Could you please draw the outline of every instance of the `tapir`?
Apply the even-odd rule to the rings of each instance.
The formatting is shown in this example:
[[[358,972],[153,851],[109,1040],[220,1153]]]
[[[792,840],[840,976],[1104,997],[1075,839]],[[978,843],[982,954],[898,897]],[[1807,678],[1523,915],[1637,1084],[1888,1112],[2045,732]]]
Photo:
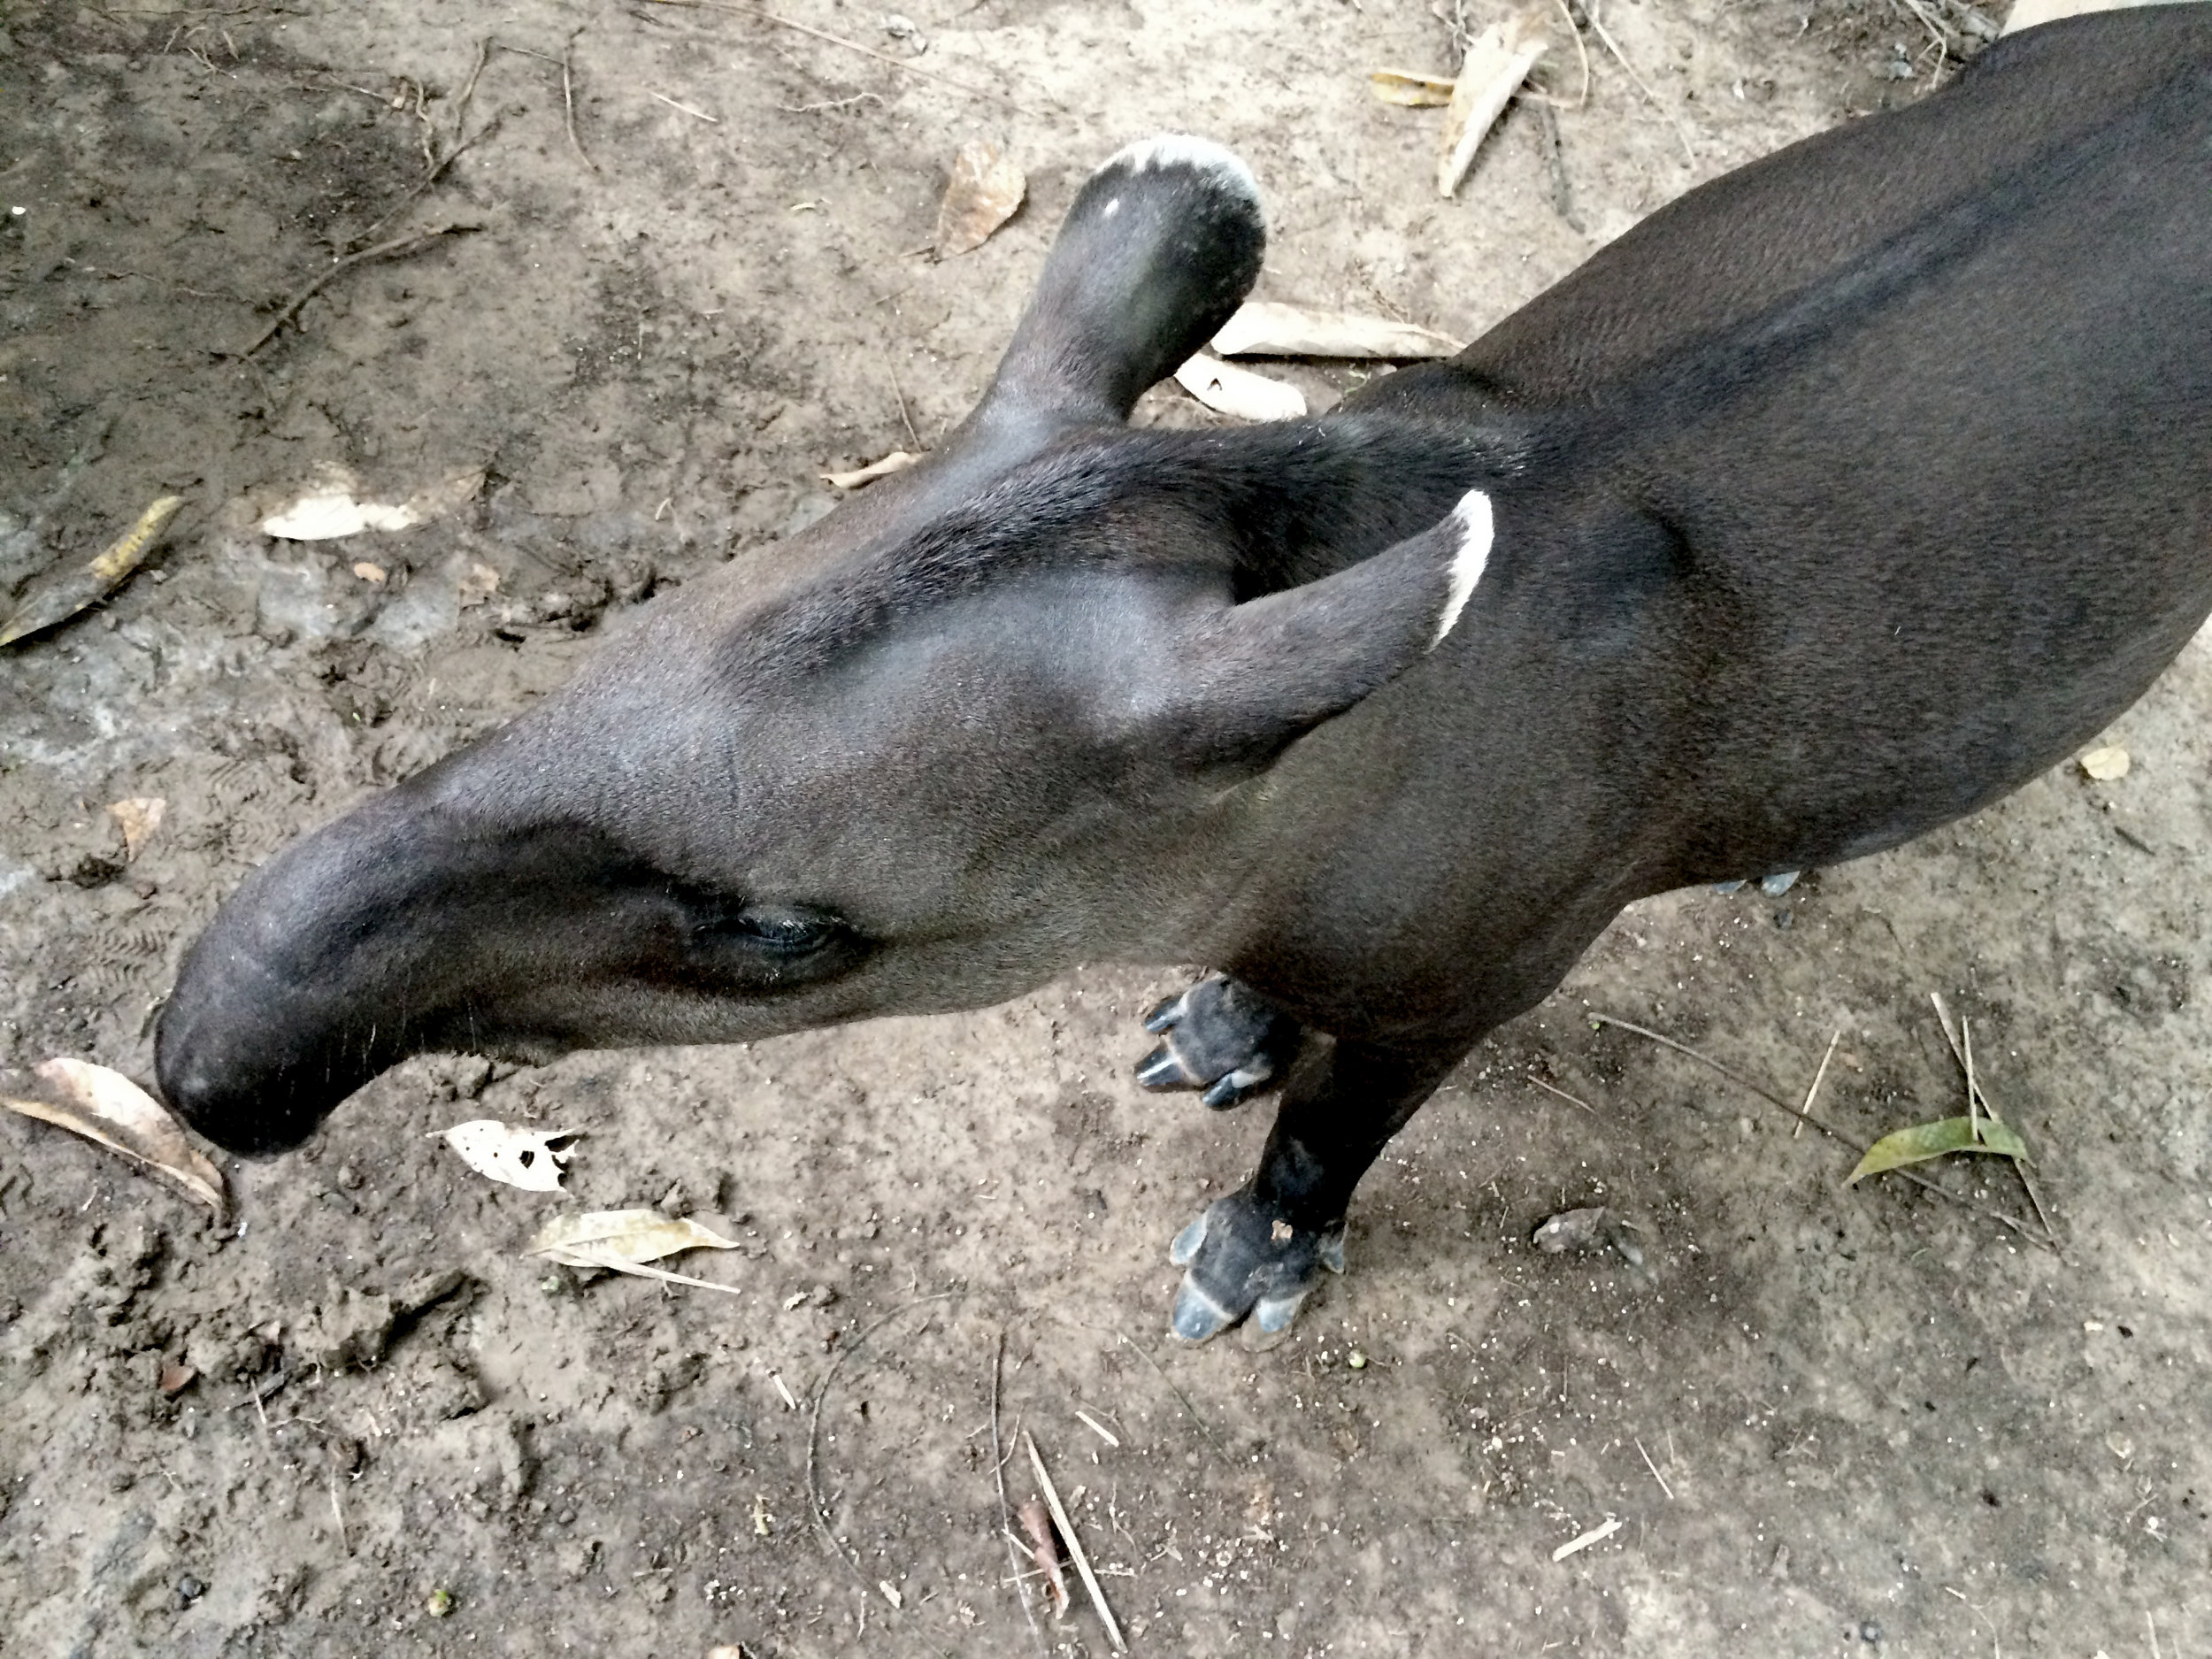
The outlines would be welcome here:
[[[795,535],[657,599],[557,695],[296,844],[250,875],[188,954],[157,1027],[159,1087],[192,1126],[240,1153],[291,1147],[366,1080],[416,1052],[464,1050],[538,1062],[580,1048],[750,1041],[840,1021],[987,1006],[1085,962],[1210,964],[1216,973],[1154,1012],[1143,1083],[1201,1089],[1214,1106],[1282,1090],[1256,1172],[1178,1235],[1174,1332],[1197,1340],[1244,1319],[1279,1333],[1341,1249],[1352,1191],[1381,1148],[1482,1035],[1546,996],[1625,902],[1664,890],[1859,858],[1978,809],[2062,759],[2138,698],[2212,611],[2212,7],[2177,4],[2079,17],[2010,37],[1920,104],[1819,135],[1690,191],[1450,359],[1377,378],[1323,417],[1229,430],[1129,429],[1134,401],[1217,331],[1256,280],[1266,233],[1252,174],[1213,143],[1167,135],[1121,150],[1079,188],[986,396],[933,455]]]

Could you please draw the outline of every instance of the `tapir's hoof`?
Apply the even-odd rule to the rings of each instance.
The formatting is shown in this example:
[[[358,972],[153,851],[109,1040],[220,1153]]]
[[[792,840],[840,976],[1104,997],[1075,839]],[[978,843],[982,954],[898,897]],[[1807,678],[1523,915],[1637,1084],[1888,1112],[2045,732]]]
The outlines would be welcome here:
[[[1253,1346],[1266,1348],[1283,1336],[1323,1271],[1344,1271],[1343,1222],[1324,1229],[1300,1229],[1268,1213],[1244,1190],[1217,1201],[1177,1235],[1169,1253],[1171,1264],[1187,1268],[1171,1316],[1173,1336],[1193,1343],[1205,1341],[1229,1326],[1243,1323]]]
[[[1144,1019],[1145,1029],[1166,1039],[1140,1063],[1135,1074],[1141,1086],[1153,1090],[1200,1089],[1203,1104],[1219,1110],[1238,1105],[1276,1080],[1296,1052],[1302,1033],[1297,1022],[1253,991],[1233,979],[1217,974],[1156,1006]]]

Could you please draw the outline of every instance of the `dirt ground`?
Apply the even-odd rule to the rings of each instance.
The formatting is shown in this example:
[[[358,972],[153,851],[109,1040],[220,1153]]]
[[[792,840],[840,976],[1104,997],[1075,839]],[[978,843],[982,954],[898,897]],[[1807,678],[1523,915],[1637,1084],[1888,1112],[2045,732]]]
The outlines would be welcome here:
[[[1105,1654],[1089,1610],[1033,1633],[1015,1589],[992,1466],[993,1357],[1003,1338],[1000,1437],[1034,1433],[1137,1654],[2203,1655],[2212,1645],[2212,643],[2201,639],[2116,732],[2136,766],[2108,785],[2065,769],[1950,832],[1768,896],[1681,893],[1635,906],[1551,1002],[1489,1041],[1375,1171],[1354,1212],[1351,1264],[1274,1352],[1169,1344],[1170,1235],[1250,1167],[1269,1108],[1221,1117],[1133,1087],[1139,1013],[1181,976],[1102,964],[1003,1009],[717,1049],[584,1055],[541,1070],[419,1061],[375,1083],[297,1157],[234,1167],[231,1226],[46,1125],[0,1121],[0,1654],[65,1655]],[[163,491],[188,501],[163,550],[104,606],[0,656],[0,1080],[65,1053],[150,1079],[151,1020],[182,948],[254,861],[556,686],[637,603],[823,511],[822,472],[934,440],[981,390],[1060,215],[1089,167],[1133,135],[1187,127],[1236,145],[1262,178],[1275,228],[1262,296],[1394,314],[1471,337],[1689,184],[1932,81],[1930,27],[1888,2],[1620,0],[1601,15],[1651,96],[1592,37],[1589,97],[1563,42],[1547,72],[1563,108],[1516,107],[1448,204],[1427,182],[1438,112],[1381,106],[1362,73],[1448,65],[1449,28],[1414,0],[905,0],[920,39],[887,31],[875,0],[783,0],[785,13],[874,57],[732,6],[306,1],[227,8],[0,7],[0,594],[96,550]],[[1608,1010],[1686,1040],[1794,1099],[1839,1031],[1821,1110],[1860,1138],[1962,1109],[1928,993],[1970,1018],[1989,1093],[2033,1141],[2064,1255],[1887,1179],[1841,1191],[1851,1158],[1691,1060],[1583,1016]],[[682,1264],[735,1295],[550,1271],[521,1248],[551,1212],[651,1203],[719,1220],[742,1250]],[[252,526],[331,463],[388,500],[481,467],[476,500],[414,531],[296,544]],[[1028,169],[1028,206],[979,252],[935,264],[926,255],[950,156],[982,134]],[[584,1131],[565,1198],[492,1187],[425,1133],[478,1116]],[[343,273],[250,359],[241,351],[337,252],[442,226],[472,227]],[[1535,1251],[1544,1217],[1602,1202],[1644,1258]],[[166,817],[133,860],[104,806],[160,796]],[[1948,1170],[1954,1190],[2025,1215],[2008,1171]],[[1180,394],[1153,393],[1141,419],[1200,419]],[[1292,368],[1319,405],[1354,372]],[[842,1553],[810,1529],[810,1471]],[[1016,1503],[1036,1490],[1025,1450],[1005,1466]]]

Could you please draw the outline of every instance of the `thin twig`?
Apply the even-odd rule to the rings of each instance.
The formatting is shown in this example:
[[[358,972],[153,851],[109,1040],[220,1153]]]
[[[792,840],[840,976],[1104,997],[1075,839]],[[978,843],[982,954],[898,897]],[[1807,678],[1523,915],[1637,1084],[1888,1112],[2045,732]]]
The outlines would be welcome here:
[[[1593,1011],[1587,1017],[1595,1023],[1612,1025],[1647,1038],[1695,1060],[1826,1136],[1863,1156],[1869,1145],[1842,1133],[1795,1107],[1762,1086],[1701,1052],[1653,1030],[1617,1018]],[[2018,1219],[1955,1192],[1908,1169],[1885,1171],[2010,1229],[2021,1237],[2034,1240],[2034,1234]]]
[[[566,132],[569,142],[580,158],[594,172],[599,171],[598,164],[588,155],[580,142],[576,124],[573,94],[573,48],[576,39],[584,31],[580,27],[567,36],[561,62],[562,81]]]
[[[352,1553],[340,1502],[337,1470],[334,1467],[328,1471],[330,1502],[341,1540],[342,1553],[349,1556]]]
[[[1982,1089],[1969,1064],[1968,1051],[1952,1029],[1950,1014],[1939,992],[1931,992],[1931,1000],[1954,1057],[1968,1073],[1970,1095],[1979,1099],[1980,1106],[1993,1121],[2004,1121]],[[2064,1252],[2026,1160],[2014,1157],[2011,1161],[2046,1234],[2046,1242],[2065,1261]]]
[[[1118,1339],[1139,1354],[1173,1393],[1202,1436],[1217,1455],[1226,1461],[1228,1454],[1186,1394],[1148,1351],[1121,1332],[1116,1332]]]
[[[1810,1113],[1826,1071],[1839,1042],[1841,1034],[1839,1029],[1833,1033],[1802,1103],[1801,1111]],[[1801,1122],[1793,1128],[1793,1140],[1801,1133],[1804,1123]]]
[[[995,89],[974,85],[917,65],[906,60],[757,6],[741,4],[736,0],[651,0],[655,4],[718,10],[752,17],[877,60],[916,77],[933,81],[974,96],[1000,101],[1022,112],[1048,118],[1048,112],[1035,110]]]
[[[896,373],[895,365],[887,361],[887,368],[902,421],[916,452],[921,452],[923,449],[910,417]]]
[[[1591,89],[1592,73],[1586,46],[1579,28],[1575,23],[1568,0],[1555,0],[1568,24],[1577,49],[1580,69],[1580,88],[1574,102],[1570,104],[1555,99],[1546,100],[1555,107],[1578,110],[1586,104]]]
[[[1594,1115],[1598,1115],[1596,1110],[1577,1097],[1532,1074],[1526,1075],[1526,1080],[1545,1090]]]
[[[1126,1653],[1127,1647],[1119,1627],[1104,1596],[1072,1522],[1049,1476],[1032,1435],[1025,1430],[1024,1440],[1030,1461],[1064,1542],[1117,1653]]]
[[[450,234],[471,233],[483,227],[480,224],[452,224],[399,237],[341,258],[289,300],[258,337],[237,355],[250,358],[273,338],[295,317],[300,309],[335,278],[354,266],[380,259],[401,257],[439,238]]]
[[[1026,1621],[1048,1659],[1051,1644],[1035,1618],[1012,1527],[1012,1514],[1003,1475],[1006,1454],[1002,1453],[1000,1427],[1000,1386],[1006,1333],[1001,1327],[994,1350],[991,1376],[990,1417],[994,1467],[1002,1527],[1016,1585]]]
[[[1674,1495],[1670,1486],[1659,1471],[1639,1439],[1634,1443],[1647,1468],[1670,1502],[1674,1501]]]
[[[1689,165],[1694,168],[1696,158],[1688,132],[1671,107],[1665,104],[1637,73],[1603,24],[1596,9],[1591,8],[1586,12],[1592,29],[1615,58],[1634,84],[1674,127],[1685,150]]]
[[[829,1525],[826,1505],[821,1494],[818,1474],[820,1417],[828,1390],[848,1358],[892,1321],[918,1307],[946,1300],[962,1293],[956,1288],[916,1299],[882,1315],[850,1342],[841,1347],[814,1391],[809,1423],[805,1472],[810,1514],[825,1545],[854,1575],[864,1593],[874,1589],[861,1571],[856,1555],[849,1555],[835,1539]]]
[[[1970,1036],[1970,1022],[1962,1015],[1960,1022],[1962,1048],[1962,1062],[1966,1074],[1966,1084],[1969,1099],[1970,1131],[1972,1140],[1978,1143],[1981,1141],[1980,1111]]]
[[[720,125],[720,119],[656,91],[649,91],[649,96],[682,112],[711,124]]]

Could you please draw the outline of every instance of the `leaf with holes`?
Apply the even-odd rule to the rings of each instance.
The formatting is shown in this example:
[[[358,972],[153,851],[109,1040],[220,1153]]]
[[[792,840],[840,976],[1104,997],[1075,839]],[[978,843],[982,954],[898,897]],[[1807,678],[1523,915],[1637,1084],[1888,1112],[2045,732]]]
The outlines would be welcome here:
[[[562,1166],[573,1153],[573,1148],[552,1144],[577,1140],[579,1132],[540,1131],[488,1119],[465,1122],[437,1133],[476,1171],[490,1179],[526,1190],[547,1192],[561,1190]]]
[[[1977,1119],[1962,1116],[1916,1125],[1884,1136],[1871,1146],[1844,1183],[1847,1187],[1869,1176],[1954,1153],[1980,1153],[2024,1159],[2030,1155],[2024,1142],[2013,1128],[1986,1115]]]

